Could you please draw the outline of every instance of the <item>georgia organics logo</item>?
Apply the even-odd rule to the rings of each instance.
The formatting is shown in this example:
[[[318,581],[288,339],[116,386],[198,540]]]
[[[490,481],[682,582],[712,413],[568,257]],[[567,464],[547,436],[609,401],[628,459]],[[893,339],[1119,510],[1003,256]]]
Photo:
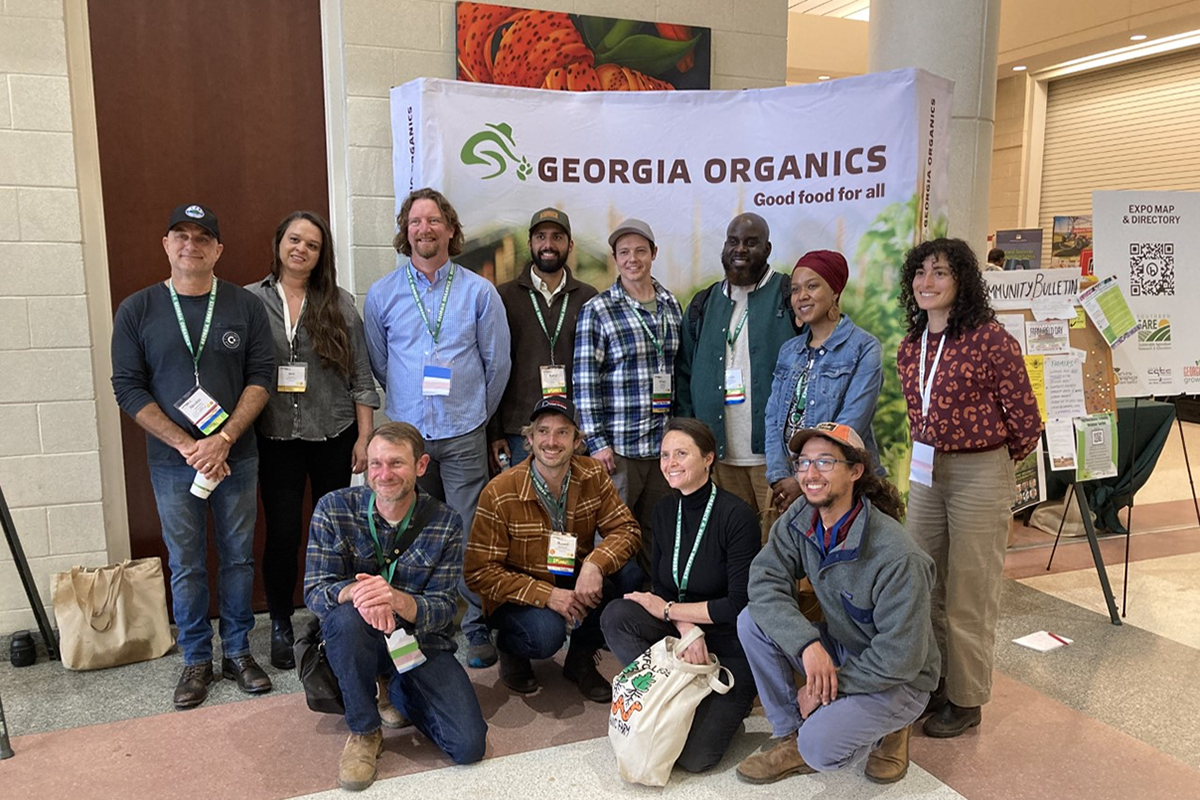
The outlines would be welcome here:
[[[515,143],[511,126],[506,123],[495,124],[485,123],[485,129],[468,138],[461,149],[460,159],[467,166],[480,165],[496,169],[490,174],[483,176],[485,180],[497,177],[505,173],[510,164],[514,165],[517,178],[524,182],[534,169],[526,157],[519,157],[514,153]]]
[[[1197,359],[1194,364],[1182,366],[1182,372],[1183,382],[1186,384],[1193,384],[1200,383],[1200,359]]]
[[[1164,315],[1139,318],[1138,341],[1138,348],[1144,350],[1170,349],[1171,345],[1171,328],[1169,316]]]

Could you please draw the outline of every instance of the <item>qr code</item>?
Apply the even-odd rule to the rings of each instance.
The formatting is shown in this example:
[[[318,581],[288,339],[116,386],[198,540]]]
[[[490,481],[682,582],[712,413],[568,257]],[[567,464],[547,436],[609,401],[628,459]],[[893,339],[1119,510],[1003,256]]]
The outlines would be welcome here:
[[[1130,294],[1135,296],[1146,295],[1175,295],[1174,244],[1170,242],[1159,243],[1131,243],[1129,255],[1130,271]]]

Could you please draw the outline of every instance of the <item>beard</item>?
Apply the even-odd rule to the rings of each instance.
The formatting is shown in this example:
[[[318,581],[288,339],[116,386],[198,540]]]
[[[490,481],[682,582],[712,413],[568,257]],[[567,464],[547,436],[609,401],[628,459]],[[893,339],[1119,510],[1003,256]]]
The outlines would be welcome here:
[[[728,280],[734,285],[743,286],[755,284],[763,275],[767,267],[767,260],[754,260],[743,265],[733,266],[731,254],[723,254],[721,261]]]
[[[541,252],[531,254],[533,262],[538,269],[544,273],[554,273],[559,271],[565,266],[566,258],[556,251],[552,250],[545,250]]]

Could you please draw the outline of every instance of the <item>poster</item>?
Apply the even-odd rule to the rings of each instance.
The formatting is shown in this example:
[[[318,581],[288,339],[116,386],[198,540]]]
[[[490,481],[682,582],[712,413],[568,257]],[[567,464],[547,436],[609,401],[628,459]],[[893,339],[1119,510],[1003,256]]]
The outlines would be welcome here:
[[[1200,393],[1200,310],[1200,192],[1121,191],[1093,193],[1096,233],[1094,270],[1098,277],[1115,278],[1123,290],[1137,327],[1136,339],[1113,351],[1114,368],[1118,377],[1117,396],[1127,397]]]
[[[1046,270],[1030,271],[987,271],[982,273],[987,287],[992,308],[997,311],[1032,309],[1043,307],[1062,309],[1066,319],[1073,316],[1080,283],[1080,275],[1066,272],[1053,272]]]
[[[1014,512],[1039,503],[1046,499],[1045,472],[1042,444],[1040,438],[1035,450],[1015,465],[1015,496],[1012,508]]]
[[[1116,460],[1118,455],[1115,416],[1112,412],[1079,417],[1074,420],[1076,435],[1076,474],[1075,479],[1079,482],[1117,476]]]
[[[1071,419],[1047,419],[1045,425],[1045,436],[1049,455],[1051,470],[1075,470],[1075,436],[1074,427]]]
[[[1043,234],[1040,228],[996,231],[994,246],[1005,251],[1005,271],[1041,269]]]
[[[460,81],[571,91],[636,91],[710,88],[712,31],[708,28],[668,23],[657,23],[462,1],[456,3],[456,40],[457,76]]]
[[[1114,350],[1138,332],[1140,326],[1133,314],[1116,277],[1109,276],[1083,292],[1079,298],[1085,310],[1108,345]]]
[[[1026,355],[1024,359],[1029,380],[1031,385],[1031,389],[1037,401],[1040,415],[1043,420],[1047,418],[1046,411],[1045,386],[1044,363],[1045,357],[1040,355]]]
[[[1029,321],[1025,323],[1025,334],[1026,348],[1024,352],[1030,355],[1043,355],[1065,353],[1069,347],[1069,332],[1068,321],[1064,319],[1052,319],[1043,321]]]
[[[1043,419],[1066,419],[1086,415],[1086,411],[1082,372],[1082,363],[1073,353],[1065,355],[1046,355],[1043,360],[1044,401],[1043,412]]]
[[[1025,318],[1023,314],[998,313],[996,316],[996,321],[1005,328],[1006,332],[1013,336],[1016,340],[1022,353],[1026,353],[1025,330]]]
[[[1082,252],[1092,247],[1092,239],[1093,225],[1091,216],[1054,216],[1053,221],[1050,268],[1069,268],[1079,273]]]
[[[735,91],[677,92],[559,92],[424,78],[391,89],[395,208],[414,187],[435,186],[447,196],[459,213],[467,243],[457,262],[500,283],[514,277],[527,263],[528,220],[533,210],[552,205],[570,214],[575,247],[569,262],[579,279],[604,289],[617,276],[606,236],[623,219],[634,216],[651,224],[658,249],[652,274],[685,305],[694,293],[723,276],[720,257],[727,224],[736,214],[755,211],[770,225],[773,268],[786,272],[807,250],[833,249],[846,255],[851,275],[839,305],[853,320],[869,319],[885,353],[895,353],[906,328],[894,295],[905,252],[917,242],[946,233],[948,205],[948,141],[952,83],[919,70],[905,69],[807,85]],[[877,411],[875,431],[884,467],[903,484],[908,472],[908,431],[899,381],[885,381]]]

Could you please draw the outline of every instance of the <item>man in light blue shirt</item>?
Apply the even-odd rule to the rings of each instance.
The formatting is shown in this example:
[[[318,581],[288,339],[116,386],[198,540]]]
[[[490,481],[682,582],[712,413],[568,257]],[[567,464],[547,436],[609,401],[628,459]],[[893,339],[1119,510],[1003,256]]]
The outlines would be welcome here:
[[[391,420],[412,423],[426,440],[431,462],[420,487],[449,505],[463,517],[465,531],[470,529],[478,498],[488,478],[485,423],[496,411],[510,374],[510,337],[504,307],[492,283],[449,259],[462,252],[464,237],[457,213],[444,195],[427,187],[410,193],[401,206],[394,246],[409,261],[374,284],[368,292],[364,310],[365,333],[373,372],[386,392],[386,413]],[[460,591],[469,604],[461,625],[469,643],[468,662],[471,667],[487,667],[497,658],[484,623],[478,597],[460,584]]]

